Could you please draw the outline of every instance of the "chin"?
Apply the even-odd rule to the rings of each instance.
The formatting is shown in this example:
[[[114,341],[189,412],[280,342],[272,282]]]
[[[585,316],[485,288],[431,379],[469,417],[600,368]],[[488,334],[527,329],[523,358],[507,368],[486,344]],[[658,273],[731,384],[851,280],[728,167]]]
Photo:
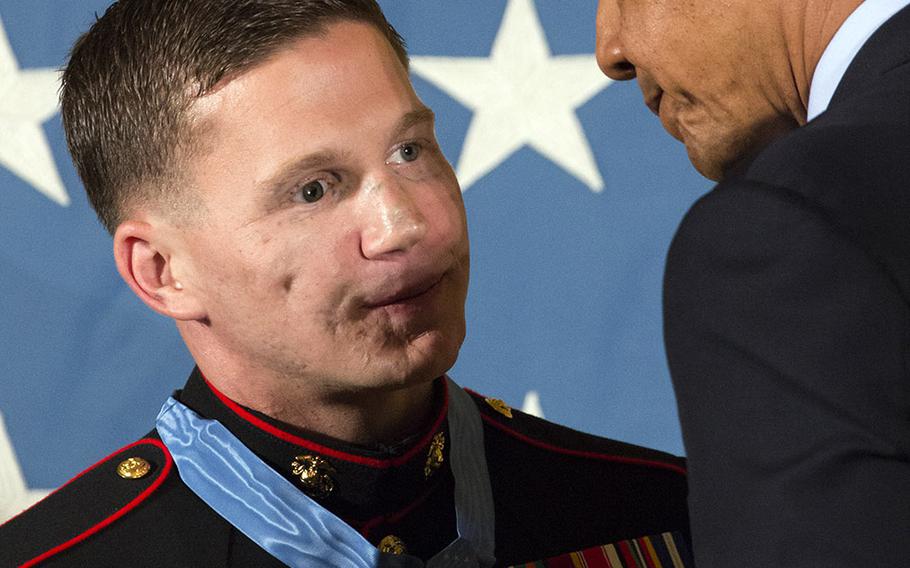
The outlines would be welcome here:
[[[418,380],[423,379],[432,380],[446,373],[456,362],[464,336],[463,328],[459,334],[445,334],[437,332],[432,332],[417,339],[409,345],[410,352],[408,358],[412,368],[409,374]]]
[[[714,163],[709,161],[700,159],[700,156],[695,155],[691,152],[689,152],[689,159],[698,173],[707,179],[716,182],[720,182],[724,176],[724,170]]]
[[[684,141],[689,159],[699,174],[712,181],[719,182],[735,172],[737,165],[742,163],[744,157],[750,154],[738,138],[716,133],[701,136],[687,135]]]
[[[705,156],[701,148],[690,140],[684,141],[688,157],[690,162],[699,174],[708,179],[714,181],[720,181],[721,176],[721,172],[715,162]]]
[[[712,122],[710,127],[702,128],[700,132],[686,132],[684,141],[690,160],[698,172],[705,177],[716,182],[742,173],[756,156],[777,139],[786,135],[800,125],[790,116],[774,115],[756,118],[748,122],[731,124]]]
[[[684,122],[680,120],[675,125],[678,136],[674,134],[685,146],[690,162],[699,174],[712,181],[720,181],[723,172],[718,159],[718,151],[724,144],[719,141],[725,138],[716,128],[707,128],[704,120],[699,121],[689,120]]]
[[[394,389],[405,388],[432,381],[446,373],[455,364],[464,336],[463,331],[457,334],[445,333],[435,330],[426,333],[405,344],[386,348],[380,353],[373,354],[369,359],[375,364],[360,373],[360,379],[355,381],[366,386],[382,389],[389,388]]]

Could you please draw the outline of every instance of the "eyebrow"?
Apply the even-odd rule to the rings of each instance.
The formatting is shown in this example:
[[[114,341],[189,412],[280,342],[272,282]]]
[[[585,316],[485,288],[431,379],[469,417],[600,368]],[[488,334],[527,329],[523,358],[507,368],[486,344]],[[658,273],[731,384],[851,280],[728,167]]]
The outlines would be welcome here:
[[[332,163],[337,163],[341,157],[337,153],[330,151],[320,151],[289,162],[279,168],[277,172],[256,185],[268,194],[274,194],[282,191],[298,179],[302,175],[310,171],[323,168]]]
[[[417,108],[405,114],[400,118],[393,131],[393,138],[398,138],[415,126],[426,122],[435,123],[435,113],[428,107],[422,105]]]
[[[292,184],[301,176],[311,171],[324,168],[334,163],[338,163],[344,157],[335,152],[326,150],[316,152],[291,161],[279,168],[275,174],[271,175],[256,185],[267,194],[274,194],[279,193]],[[415,126],[428,122],[432,124],[435,120],[435,113],[427,107],[421,105],[403,115],[394,126],[392,137],[394,139],[398,138]]]

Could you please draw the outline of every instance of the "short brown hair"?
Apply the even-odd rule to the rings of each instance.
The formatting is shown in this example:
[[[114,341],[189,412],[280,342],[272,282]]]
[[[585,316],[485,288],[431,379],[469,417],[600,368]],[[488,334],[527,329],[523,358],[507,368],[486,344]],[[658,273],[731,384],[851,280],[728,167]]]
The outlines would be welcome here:
[[[113,234],[128,208],[140,204],[186,204],[186,191],[178,188],[182,166],[192,154],[193,144],[188,110],[194,101],[225,79],[264,61],[293,39],[323,33],[328,25],[341,21],[361,21],[375,26],[387,39],[406,68],[409,62],[404,41],[387,21],[375,0],[122,0],[110,7],[76,43],[63,76],[61,95],[62,119],[70,152],[92,205],[103,225]]]

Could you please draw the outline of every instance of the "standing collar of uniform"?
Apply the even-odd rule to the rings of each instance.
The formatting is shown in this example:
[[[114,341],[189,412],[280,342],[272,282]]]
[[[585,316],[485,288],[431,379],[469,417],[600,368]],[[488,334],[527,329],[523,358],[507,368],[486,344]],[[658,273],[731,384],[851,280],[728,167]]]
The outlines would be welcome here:
[[[872,35],[888,20],[902,9],[910,5],[910,0],[865,0],[843,23],[824,51],[818,63],[811,82],[807,112],[807,120],[812,120],[827,109],[836,90],[851,63]]]
[[[432,492],[451,482],[451,473],[448,468],[448,433],[447,426],[448,394],[445,380],[436,380],[434,391],[434,414],[431,422],[424,430],[395,446],[378,448],[367,448],[345,443],[300,429],[238,404],[216,389],[196,368],[190,376],[184,389],[176,394],[176,398],[205,418],[218,420],[246,446],[270,466],[334,513],[355,526],[373,522],[376,518],[393,516],[416,506]],[[318,464],[317,470],[332,488],[326,495],[315,491],[294,472],[296,466]]]

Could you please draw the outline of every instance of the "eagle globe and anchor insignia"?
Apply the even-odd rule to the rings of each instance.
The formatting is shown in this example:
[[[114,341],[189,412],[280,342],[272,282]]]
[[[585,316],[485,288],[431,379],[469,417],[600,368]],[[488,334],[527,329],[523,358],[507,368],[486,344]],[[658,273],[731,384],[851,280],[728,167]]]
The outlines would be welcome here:
[[[131,457],[119,463],[116,470],[118,475],[124,479],[140,479],[146,476],[151,470],[151,464],[146,460],[140,457]]]
[[[425,478],[430,478],[442,465],[444,461],[445,433],[439,432],[434,435],[431,441],[426,460],[424,470]]]
[[[322,499],[327,497],[335,490],[335,482],[332,476],[337,472],[328,461],[318,456],[306,455],[300,455],[295,457],[291,465],[293,475],[297,476],[305,492],[312,497]]]

